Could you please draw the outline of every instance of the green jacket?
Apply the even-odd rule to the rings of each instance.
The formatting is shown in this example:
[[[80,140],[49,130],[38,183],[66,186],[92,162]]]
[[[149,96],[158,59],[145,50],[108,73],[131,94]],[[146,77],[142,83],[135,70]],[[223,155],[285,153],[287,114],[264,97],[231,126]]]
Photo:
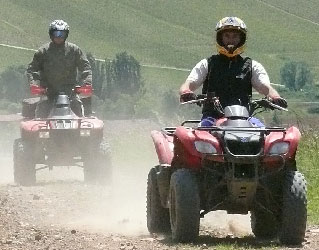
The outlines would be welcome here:
[[[27,72],[29,83],[35,83],[40,82],[40,85],[46,87],[53,92],[62,91],[66,85],[69,87],[79,84],[87,83],[92,85],[92,72],[90,64],[85,55],[77,45],[67,42],[61,45],[57,45],[51,42],[42,46],[34,55],[32,62],[28,65]]]

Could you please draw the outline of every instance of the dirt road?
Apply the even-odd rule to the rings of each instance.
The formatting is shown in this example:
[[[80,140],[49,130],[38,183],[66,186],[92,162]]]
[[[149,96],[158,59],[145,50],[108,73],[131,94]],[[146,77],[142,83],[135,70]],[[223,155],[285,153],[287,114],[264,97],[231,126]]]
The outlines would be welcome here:
[[[8,145],[8,151],[1,154],[0,159],[1,172],[0,177],[0,249],[21,249],[25,250],[44,249],[50,250],[57,249],[118,249],[125,250],[140,249],[144,250],[155,249],[219,249],[220,244],[229,245],[231,249],[245,248],[278,247],[275,242],[258,242],[251,234],[249,216],[228,216],[222,212],[210,213],[201,222],[201,230],[198,242],[191,244],[175,244],[168,236],[156,235],[149,235],[146,226],[145,198],[146,190],[146,179],[149,168],[157,162],[153,154],[145,157],[146,161],[139,155],[140,150],[144,154],[153,150],[148,151],[142,147],[134,154],[136,158],[131,157],[126,151],[136,147],[137,140],[129,142],[127,141],[123,144],[114,142],[130,159],[123,159],[122,154],[114,157],[115,172],[113,186],[104,187],[84,184],[82,170],[77,168],[57,168],[52,171],[46,170],[37,173],[38,185],[31,187],[16,186],[13,182],[11,149]],[[307,241],[299,248],[308,249],[319,249],[319,229],[315,227],[309,227],[307,234]],[[109,131],[109,135],[117,139],[119,124],[113,124],[114,131]],[[151,147],[151,141],[147,141],[147,147]],[[119,151],[115,148],[115,153]]]

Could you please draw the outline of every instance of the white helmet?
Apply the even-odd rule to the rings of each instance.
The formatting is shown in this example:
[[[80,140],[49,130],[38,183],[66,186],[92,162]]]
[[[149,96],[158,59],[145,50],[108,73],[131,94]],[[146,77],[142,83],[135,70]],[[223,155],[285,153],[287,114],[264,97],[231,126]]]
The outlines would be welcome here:
[[[223,17],[217,24],[215,29],[216,33],[216,46],[219,53],[224,55],[228,57],[233,57],[243,52],[245,48],[247,29],[246,25],[240,18],[236,17]],[[234,51],[230,51],[226,48],[223,46],[221,34],[226,30],[235,30],[240,32],[241,36],[241,40],[237,47],[236,47]]]
[[[66,40],[68,36],[69,32],[69,26],[65,21],[61,20],[54,20],[49,26],[49,35],[51,39],[54,37],[61,37],[65,39],[63,40]],[[58,34],[53,33],[57,31],[61,31],[59,32],[56,33]]]

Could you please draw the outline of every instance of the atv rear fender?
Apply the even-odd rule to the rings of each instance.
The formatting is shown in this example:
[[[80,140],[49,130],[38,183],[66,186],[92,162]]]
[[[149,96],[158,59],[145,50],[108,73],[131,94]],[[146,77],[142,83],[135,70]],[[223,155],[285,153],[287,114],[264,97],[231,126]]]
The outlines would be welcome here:
[[[153,140],[156,150],[158,158],[160,164],[166,164],[171,165],[172,160],[173,156],[173,147],[174,149],[173,141],[173,137],[169,135],[163,134],[162,132],[153,130],[151,133],[151,136]]]

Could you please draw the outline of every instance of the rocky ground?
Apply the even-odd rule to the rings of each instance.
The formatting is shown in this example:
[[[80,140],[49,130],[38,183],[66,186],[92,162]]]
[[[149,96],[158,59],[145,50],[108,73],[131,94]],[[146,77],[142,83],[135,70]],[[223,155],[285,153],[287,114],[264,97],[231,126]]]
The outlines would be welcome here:
[[[113,249],[128,250],[139,249],[143,250],[158,249],[166,250],[187,249],[236,249],[240,248],[259,249],[269,248],[284,249],[275,242],[264,242],[258,241],[251,235],[249,216],[229,216],[222,212],[208,214],[201,222],[201,228],[199,240],[192,244],[177,244],[172,241],[169,236],[157,235],[151,235],[147,232],[146,225],[145,198],[147,173],[152,163],[141,163],[139,169],[135,166],[124,166],[116,156],[114,164],[118,167],[114,174],[114,182],[112,186],[105,187],[83,184],[83,174],[81,169],[73,168],[57,168],[52,171],[44,170],[37,174],[38,184],[32,187],[24,187],[13,184],[12,163],[12,157],[8,151],[0,155],[0,249],[19,249],[28,250],[45,249],[49,250],[58,249]],[[306,240],[302,246],[297,246],[289,249],[319,249],[319,227],[309,226],[307,232]],[[230,248],[219,248],[221,244]],[[120,128],[115,123],[115,127]]]
[[[114,187],[106,187],[87,185],[81,181],[81,171],[76,169],[61,169],[40,173],[38,185],[31,187],[22,187],[9,183],[0,185],[0,249],[22,249],[26,250],[43,249],[51,250],[56,249],[120,249],[124,250],[140,249],[144,250],[153,249],[217,249],[219,244],[225,244],[250,248],[279,247],[275,242],[260,242],[255,240],[251,234],[248,216],[228,216],[221,212],[210,214],[201,223],[202,227],[198,242],[191,244],[175,244],[168,236],[154,235],[149,235],[146,228],[145,207],[145,185],[128,176],[122,175],[120,181]],[[319,249],[319,228],[309,226],[306,240],[304,244],[294,248],[311,249]],[[126,182],[126,188],[122,188]]]

